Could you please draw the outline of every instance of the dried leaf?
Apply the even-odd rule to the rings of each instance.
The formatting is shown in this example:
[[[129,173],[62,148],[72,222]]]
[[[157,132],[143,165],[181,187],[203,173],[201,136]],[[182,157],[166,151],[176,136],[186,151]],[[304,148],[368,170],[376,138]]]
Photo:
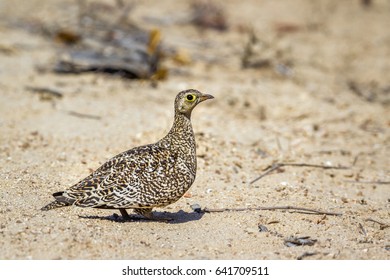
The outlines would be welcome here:
[[[301,246],[312,246],[318,241],[315,239],[310,238],[310,236],[299,237],[295,237],[291,236],[292,237],[289,237],[284,240],[284,244],[288,247]]]

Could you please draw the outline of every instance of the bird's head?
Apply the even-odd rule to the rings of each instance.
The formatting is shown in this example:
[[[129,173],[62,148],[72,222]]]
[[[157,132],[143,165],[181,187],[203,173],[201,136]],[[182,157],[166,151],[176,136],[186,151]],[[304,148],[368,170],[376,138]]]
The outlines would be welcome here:
[[[175,100],[175,112],[179,114],[183,114],[190,118],[191,114],[191,113],[194,107],[201,102],[210,99],[211,99],[215,98],[211,95],[202,93],[197,90],[193,89],[190,89],[179,92]]]

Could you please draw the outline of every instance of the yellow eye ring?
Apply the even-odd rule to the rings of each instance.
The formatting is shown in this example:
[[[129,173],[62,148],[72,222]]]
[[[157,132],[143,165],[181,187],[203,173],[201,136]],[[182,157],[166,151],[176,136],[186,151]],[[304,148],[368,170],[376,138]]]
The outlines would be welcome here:
[[[190,102],[194,102],[196,99],[197,98],[196,95],[192,94],[188,94],[186,97],[186,100]]]

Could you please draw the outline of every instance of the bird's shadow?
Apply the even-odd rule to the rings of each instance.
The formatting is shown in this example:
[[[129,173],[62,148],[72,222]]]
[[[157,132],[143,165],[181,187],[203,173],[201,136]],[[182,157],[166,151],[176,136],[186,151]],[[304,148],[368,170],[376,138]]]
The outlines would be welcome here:
[[[132,215],[127,219],[125,219],[121,216],[115,213],[109,216],[85,216],[79,215],[79,218],[90,219],[107,220],[113,222],[123,223],[132,222],[162,222],[172,224],[179,224],[199,220],[204,216],[204,212],[186,212],[182,210],[178,210],[180,211],[174,213],[170,212],[153,212],[154,219],[148,219],[136,214]]]

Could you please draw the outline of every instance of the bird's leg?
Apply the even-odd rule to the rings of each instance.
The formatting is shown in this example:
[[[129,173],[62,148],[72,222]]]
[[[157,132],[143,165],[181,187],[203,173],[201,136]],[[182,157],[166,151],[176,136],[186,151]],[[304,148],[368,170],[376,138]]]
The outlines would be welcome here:
[[[127,209],[121,208],[119,209],[123,219],[126,220],[130,219],[130,217],[126,210]]]

